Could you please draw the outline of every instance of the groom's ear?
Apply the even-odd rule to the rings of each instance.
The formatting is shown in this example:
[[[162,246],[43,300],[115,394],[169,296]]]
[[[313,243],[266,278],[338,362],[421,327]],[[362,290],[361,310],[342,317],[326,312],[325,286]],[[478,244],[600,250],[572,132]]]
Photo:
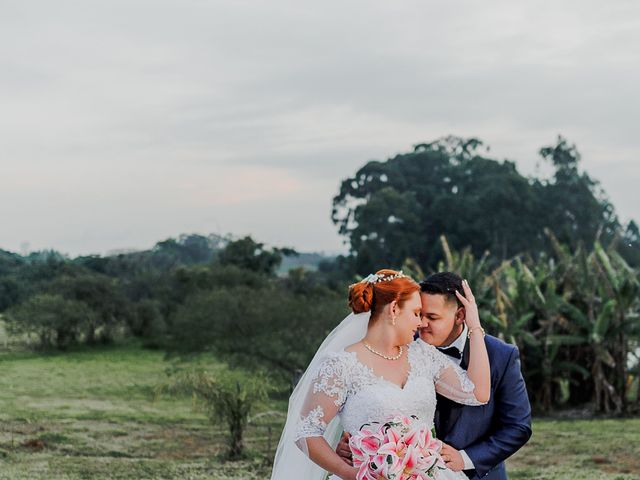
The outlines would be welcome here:
[[[461,325],[465,320],[466,316],[466,312],[464,307],[458,307],[455,314],[455,322],[457,325]]]

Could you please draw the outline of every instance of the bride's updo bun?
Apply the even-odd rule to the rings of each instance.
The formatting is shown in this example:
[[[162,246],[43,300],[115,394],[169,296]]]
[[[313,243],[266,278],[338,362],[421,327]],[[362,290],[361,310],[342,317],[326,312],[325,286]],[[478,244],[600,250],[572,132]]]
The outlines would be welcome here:
[[[351,285],[349,289],[349,305],[355,314],[371,311],[373,316],[377,310],[394,301],[398,302],[400,308],[402,308],[404,302],[410,298],[414,292],[420,292],[420,287],[414,280],[398,271],[387,269],[382,269],[360,282]]]
[[[354,313],[356,314],[370,311],[373,304],[373,297],[374,293],[373,284],[359,282],[351,286],[349,290],[349,305]]]

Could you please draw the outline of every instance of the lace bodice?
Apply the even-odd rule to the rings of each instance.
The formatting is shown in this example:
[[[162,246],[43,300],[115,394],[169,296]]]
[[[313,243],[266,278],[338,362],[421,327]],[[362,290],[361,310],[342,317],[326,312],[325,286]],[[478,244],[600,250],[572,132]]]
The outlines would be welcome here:
[[[401,387],[375,374],[372,369],[360,361],[355,352],[342,351],[329,354],[320,365],[307,398],[297,430],[296,439],[322,435],[330,422],[337,414],[344,430],[351,433],[358,431],[363,424],[374,421],[384,421],[390,416],[398,414],[409,416],[414,415],[432,427],[436,405],[436,392],[457,402],[469,405],[480,405],[473,393],[475,386],[464,371],[449,358],[434,347],[420,340],[416,340],[408,348],[408,357],[410,369],[405,385]]]

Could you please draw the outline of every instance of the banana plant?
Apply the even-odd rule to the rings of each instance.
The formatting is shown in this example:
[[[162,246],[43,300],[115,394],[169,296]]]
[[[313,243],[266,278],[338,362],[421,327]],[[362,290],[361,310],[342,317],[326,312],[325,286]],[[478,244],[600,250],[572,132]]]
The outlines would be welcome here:
[[[488,253],[477,259],[468,248],[460,251],[452,250],[444,236],[440,239],[444,256],[437,269],[457,272],[471,283],[481,314],[489,331],[507,342],[517,345],[520,349],[523,371],[533,400],[544,410],[567,401],[577,405],[591,398],[597,411],[608,413],[622,413],[630,411],[629,401],[640,405],[636,391],[640,382],[640,358],[633,364],[633,355],[640,357],[640,289],[639,272],[628,265],[611,244],[606,248],[597,240],[591,249],[581,245],[572,250],[558,241],[551,231],[546,231],[555,254],[532,257],[517,257],[495,264]],[[421,272],[415,263],[405,265],[411,270]]]

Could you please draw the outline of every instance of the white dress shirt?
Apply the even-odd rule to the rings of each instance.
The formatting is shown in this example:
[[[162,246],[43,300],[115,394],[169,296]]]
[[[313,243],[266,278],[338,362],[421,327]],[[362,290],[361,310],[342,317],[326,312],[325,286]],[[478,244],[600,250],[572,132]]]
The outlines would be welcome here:
[[[468,332],[468,328],[465,323],[463,330],[459,336],[450,344],[445,346],[444,345],[439,347],[440,349],[453,347],[457,348],[460,352],[462,354],[466,345]],[[452,361],[453,361],[460,365],[462,358],[458,359],[453,357],[450,357]]]

